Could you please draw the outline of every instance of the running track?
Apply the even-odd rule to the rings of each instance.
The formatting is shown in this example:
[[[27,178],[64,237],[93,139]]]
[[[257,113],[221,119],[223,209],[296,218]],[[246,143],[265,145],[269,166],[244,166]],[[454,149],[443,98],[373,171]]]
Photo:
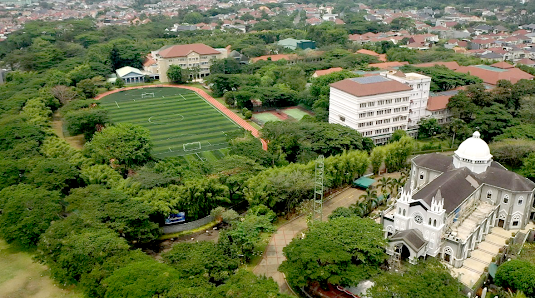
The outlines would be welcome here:
[[[215,107],[230,118],[239,125],[243,128],[251,132],[253,136],[259,138],[262,144],[262,148],[267,151],[267,142],[263,139],[260,138],[260,134],[258,130],[253,127],[248,123],[240,117],[231,111],[226,107],[208,94],[203,90],[195,87],[180,85],[152,85],[148,86],[137,86],[127,87],[119,89],[108,91],[104,93],[98,95],[93,99],[98,100],[110,94],[116,93],[121,91],[128,90],[144,88],[159,87],[170,87],[187,89],[196,92]]]

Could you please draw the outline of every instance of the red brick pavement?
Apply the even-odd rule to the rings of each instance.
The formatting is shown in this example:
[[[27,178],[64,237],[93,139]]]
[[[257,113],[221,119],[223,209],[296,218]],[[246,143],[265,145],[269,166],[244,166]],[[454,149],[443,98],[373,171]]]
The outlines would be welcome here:
[[[168,87],[188,89],[197,93],[219,110],[243,128],[251,132],[253,136],[259,138],[262,144],[263,149],[267,151],[267,142],[263,139],[260,138],[259,131],[253,127],[248,123],[240,117],[234,113],[203,90],[195,87],[180,85],[152,85],[148,86],[147,85],[143,86],[137,86],[127,87],[119,89],[108,91],[104,93],[98,95],[93,99],[99,100],[105,96],[125,90],[139,89],[143,88],[160,87]]]

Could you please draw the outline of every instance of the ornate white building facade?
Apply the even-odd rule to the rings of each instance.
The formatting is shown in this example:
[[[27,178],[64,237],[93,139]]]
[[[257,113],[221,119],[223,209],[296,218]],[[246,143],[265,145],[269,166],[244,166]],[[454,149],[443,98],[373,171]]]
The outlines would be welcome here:
[[[534,215],[533,210],[535,183],[507,169],[493,160],[488,145],[480,137],[479,132],[475,132],[472,137],[463,142],[452,157],[438,154],[427,154],[418,156],[412,159],[410,177],[395,204],[383,212],[381,219],[384,226],[385,236],[391,240],[386,252],[391,255],[397,252],[414,264],[419,257],[431,256],[440,258],[456,267],[461,267],[463,262],[490,231],[492,227],[499,226],[507,230],[522,229]]]

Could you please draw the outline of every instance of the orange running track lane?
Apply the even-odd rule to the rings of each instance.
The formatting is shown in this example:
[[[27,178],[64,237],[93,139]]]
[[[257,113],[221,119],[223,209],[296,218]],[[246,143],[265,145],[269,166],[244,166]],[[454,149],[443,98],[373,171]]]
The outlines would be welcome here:
[[[93,99],[98,100],[108,95],[115,93],[126,90],[138,89],[156,87],[170,87],[187,89],[193,91],[197,93],[219,110],[243,128],[251,132],[253,136],[259,138],[262,144],[263,150],[267,150],[267,142],[263,139],[260,138],[259,131],[253,127],[248,123],[240,117],[234,113],[203,90],[195,87],[180,85],[151,85],[149,86],[137,86],[127,87],[119,89],[108,91],[104,93],[98,95]]]

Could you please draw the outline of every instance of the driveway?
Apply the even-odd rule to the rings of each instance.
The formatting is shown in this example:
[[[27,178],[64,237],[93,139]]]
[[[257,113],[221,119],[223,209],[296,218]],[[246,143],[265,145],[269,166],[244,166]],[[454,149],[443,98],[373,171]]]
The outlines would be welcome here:
[[[267,277],[272,277],[278,284],[282,292],[288,293],[291,292],[285,280],[283,273],[279,272],[278,268],[286,258],[284,257],[283,250],[292,240],[295,236],[299,234],[307,228],[306,217],[302,216],[287,223],[279,228],[272,236],[261,261],[252,271],[257,275],[264,275]],[[338,207],[348,207],[352,204],[357,202],[359,198],[365,191],[353,188],[348,188],[335,195],[323,204],[323,221],[327,221],[329,215]],[[389,173],[381,176],[399,178],[400,173]],[[378,182],[380,176],[374,179]],[[373,184],[376,186],[377,182]]]

